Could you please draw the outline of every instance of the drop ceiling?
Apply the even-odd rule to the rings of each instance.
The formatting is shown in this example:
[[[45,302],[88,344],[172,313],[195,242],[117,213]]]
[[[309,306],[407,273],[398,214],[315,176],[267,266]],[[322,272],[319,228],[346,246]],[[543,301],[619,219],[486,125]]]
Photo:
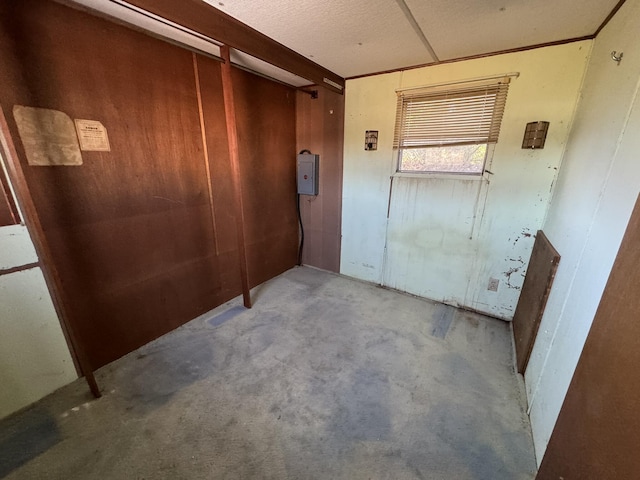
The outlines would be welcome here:
[[[435,62],[489,53],[593,35],[616,5],[618,0],[328,0],[277,0],[266,2],[255,0],[203,0],[343,77],[349,77]],[[413,27],[405,12],[411,15],[437,57],[432,55],[417,31]]]
[[[224,12],[324,67],[345,78],[433,63],[592,36],[621,1],[617,0],[333,0],[273,0],[269,2],[258,0],[198,0]],[[71,0],[156,35],[213,55],[219,55],[219,45],[216,41],[150,15],[142,14],[122,0]],[[241,52],[235,52],[231,59],[236,64],[295,86],[307,85],[311,82]]]

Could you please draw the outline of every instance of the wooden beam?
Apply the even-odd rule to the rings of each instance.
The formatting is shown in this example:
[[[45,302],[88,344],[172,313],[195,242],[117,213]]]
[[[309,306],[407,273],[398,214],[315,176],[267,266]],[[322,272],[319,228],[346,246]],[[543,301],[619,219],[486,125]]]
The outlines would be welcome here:
[[[345,79],[298,53],[223,12],[207,4],[201,0],[127,0],[127,3],[220,42],[225,45],[234,48],[333,91],[343,94]]]
[[[101,394],[88,358],[84,350],[78,341],[69,321],[69,310],[66,304],[61,281],[47,240],[34,203],[16,150],[10,132],[3,109],[0,106],[0,143],[7,165],[8,173],[23,213],[24,219],[38,256],[40,260],[40,265],[49,290],[64,333],[77,366],[87,382],[91,391],[95,397],[99,398]]]
[[[242,194],[241,175],[240,168],[235,109],[229,47],[226,44],[221,47],[221,55],[224,61],[221,68],[222,72],[222,82],[226,124],[233,185],[234,189],[236,213],[236,225],[238,249],[244,304],[245,308],[251,308],[251,301],[248,278],[248,273],[244,229],[244,211]]]

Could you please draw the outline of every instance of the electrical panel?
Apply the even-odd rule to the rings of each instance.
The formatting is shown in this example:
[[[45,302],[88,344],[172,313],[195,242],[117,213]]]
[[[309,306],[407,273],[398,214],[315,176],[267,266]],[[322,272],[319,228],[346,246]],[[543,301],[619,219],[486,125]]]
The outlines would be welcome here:
[[[297,154],[297,193],[303,195],[318,195],[319,173],[319,155],[307,153]]]

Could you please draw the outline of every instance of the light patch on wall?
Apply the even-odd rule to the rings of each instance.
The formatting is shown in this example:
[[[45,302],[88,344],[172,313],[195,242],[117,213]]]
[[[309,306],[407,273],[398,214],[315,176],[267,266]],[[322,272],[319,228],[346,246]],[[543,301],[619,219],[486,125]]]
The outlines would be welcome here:
[[[12,109],[29,166],[73,166],[82,165],[83,162],[73,121],[68,115],[60,111],[49,109],[37,108],[15,105]]]

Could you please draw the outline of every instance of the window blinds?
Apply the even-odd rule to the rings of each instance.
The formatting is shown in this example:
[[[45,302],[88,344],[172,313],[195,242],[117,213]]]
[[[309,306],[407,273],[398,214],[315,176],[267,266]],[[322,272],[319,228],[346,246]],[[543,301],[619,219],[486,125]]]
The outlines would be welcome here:
[[[497,142],[509,85],[509,77],[490,84],[462,87],[445,90],[439,89],[424,89],[398,92],[394,148],[399,149],[493,143]]]

